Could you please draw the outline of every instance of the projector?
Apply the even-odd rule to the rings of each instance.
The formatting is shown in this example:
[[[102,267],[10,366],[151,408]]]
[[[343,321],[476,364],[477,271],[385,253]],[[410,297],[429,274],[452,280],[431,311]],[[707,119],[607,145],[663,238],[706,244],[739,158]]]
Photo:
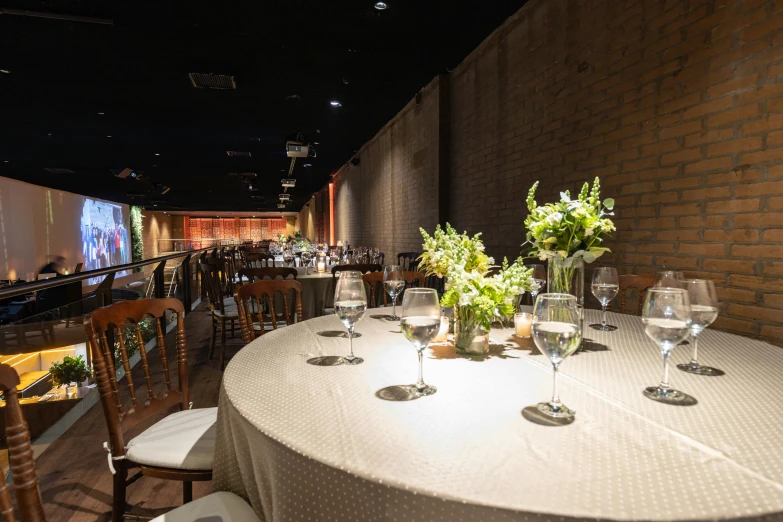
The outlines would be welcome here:
[[[286,204],[284,203],[279,203],[277,206],[277,208],[281,209],[286,208]]]
[[[286,152],[288,157],[296,158],[294,157],[304,158],[308,157],[309,153],[309,146],[305,144],[300,142],[288,141],[286,144]]]
[[[287,188],[291,188],[295,187],[296,181],[295,179],[281,179],[282,187]]]
[[[279,194],[279,198],[281,202],[290,200],[290,195],[286,193],[282,194]]]

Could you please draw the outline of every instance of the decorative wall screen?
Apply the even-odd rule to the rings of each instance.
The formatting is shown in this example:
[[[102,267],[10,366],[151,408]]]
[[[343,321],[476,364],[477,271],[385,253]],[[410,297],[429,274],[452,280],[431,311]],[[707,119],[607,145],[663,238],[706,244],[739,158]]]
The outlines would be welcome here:
[[[191,218],[185,220],[185,230],[186,238],[192,241],[195,248],[199,247],[202,239],[237,239],[257,241],[268,239],[276,239],[278,233],[286,233],[286,218],[271,219],[253,218]]]

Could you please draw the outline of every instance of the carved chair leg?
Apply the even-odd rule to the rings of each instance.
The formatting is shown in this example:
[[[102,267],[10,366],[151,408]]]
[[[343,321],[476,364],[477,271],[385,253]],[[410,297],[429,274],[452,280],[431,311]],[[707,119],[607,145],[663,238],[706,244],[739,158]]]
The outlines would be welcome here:
[[[221,324],[221,338],[220,361],[220,368],[223,372],[225,365],[225,360],[226,338],[226,321],[224,320]]]
[[[213,357],[215,345],[216,337],[216,331],[217,325],[214,316],[211,318],[212,324],[212,332],[209,349],[208,355],[208,359],[211,359]]]
[[[231,319],[231,338],[234,339],[235,337],[235,323],[234,319]]]
[[[116,465],[116,472],[113,477],[113,493],[112,516],[112,522],[123,522],[124,515],[126,508],[126,491],[127,471],[124,465],[120,464]]]
[[[186,481],[183,484],[183,504],[186,504],[193,501],[193,491],[192,482]]]

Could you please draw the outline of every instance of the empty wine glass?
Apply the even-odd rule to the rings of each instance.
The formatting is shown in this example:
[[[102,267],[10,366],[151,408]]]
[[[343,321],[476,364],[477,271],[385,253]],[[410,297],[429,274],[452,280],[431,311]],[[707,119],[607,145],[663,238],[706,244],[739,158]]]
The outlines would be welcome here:
[[[685,279],[683,273],[679,271],[669,270],[657,272],[655,277],[654,286],[656,288],[682,288],[682,281]]]
[[[564,421],[571,421],[575,416],[575,412],[567,407],[560,401],[558,386],[558,373],[559,367],[563,360],[575,351],[581,343],[582,337],[580,314],[575,295],[555,293],[545,293],[539,295],[536,300],[533,311],[532,337],[539,350],[548,356],[553,366],[553,393],[551,401],[539,403],[536,408],[540,413],[547,417]]]
[[[529,265],[533,270],[531,277],[534,283],[531,287],[530,293],[531,295],[532,303],[534,303],[538,294],[545,288],[547,279],[547,272],[544,265],[538,264]]]
[[[678,364],[677,368],[683,371],[700,375],[715,376],[725,375],[723,371],[712,367],[700,365],[697,360],[698,354],[697,342],[700,332],[714,322],[718,314],[718,301],[714,284],[711,280],[697,279],[691,279],[682,281],[688,294],[691,306],[691,321],[690,334],[693,341],[693,352],[691,362],[682,364]]]
[[[423,351],[437,335],[441,326],[440,316],[441,312],[437,293],[435,289],[425,288],[412,288],[407,290],[403,298],[401,328],[404,335],[416,348],[418,355],[419,370],[417,383],[409,386],[409,392],[422,396],[431,395],[438,391],[436,387],[425,384],[422,373],[423,359]]]
[[[692,323],[691,314],[691,308],[688,293],[683,289],[662,287],[649,289],[646,294],[642,312],[642,320],[645,326],[645,333],[655,342],[659,345],[664,361],[664,370],[662,382],[656,387],[648,387],[643,392],[646,397],[659,402],[677,405],[692,405],[697,403],[696,399],[680,391],[670,388],[668,383],[669,373],[669,357],[673,348],[687,337]]]
[[[393,315],[387,318],[391,321],[396,321],[400,320],[400,317],[396,316],[396,299],[405,286],[405,282],[403,276],[403,268],[399,265],[388,265],[384,267],[383,279],[385,291],[388,293],[392,300],[393,306]]]
[[[363,317],[367,307],[367,298],[363,280],[360,273],[358,278],[355,274],[342,274],[336,284],[334,301],[335,309],[335,313],[348,330],[349,336],[349,355],[342,358],[344,364],[353,365],[359,364],[363,362],[362,358],[354,356],[352,345],[356,323]]]
[[[616,269],[611,267],[599,267],[594,270],[592,284],[592,293],[600,302],[602,306],[602,324],[591,324],[590,327],[597,330],[606,331],[612,331],[617,330],[617,326],[607,325],[606,309],[609,304],[616,296],[619,290],[619,278]]]

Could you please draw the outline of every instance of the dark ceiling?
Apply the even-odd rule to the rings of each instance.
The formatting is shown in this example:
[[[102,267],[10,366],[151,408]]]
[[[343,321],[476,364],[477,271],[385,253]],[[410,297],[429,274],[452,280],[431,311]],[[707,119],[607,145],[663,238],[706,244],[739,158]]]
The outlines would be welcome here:
[[[388,10],[374,9],[375,0],[130,1],[66,0],[0,0],[0,11],[14,9],[113,20],[113,26],[0,13],[0,175],[86,195],[162,209],[209,210],[276,210],[282,180],[291,164],[285,153],[285,141],[300,134],[317,149],[317,157],[297,160],[293,175],[298,181],[287,210],[297,210],[328,181],[328,177],[436,75],[453,68],[488,35],[523,4],[524,0],[487,0],[468,2],[421,0],[387,0]],[[237,90],[196,89],[189,80],[189,72],[234,75]],[[115,178],[109,170],[129,167],[141,172],[146,181]],[[233,173],[257,173],[255,192]],[[228,157],[226,150],[251,152],[251,157]],[[166,195],[156,194],[153,182],[172,188]],[[71,169],[75,174],[49,173],[44,168]]]

